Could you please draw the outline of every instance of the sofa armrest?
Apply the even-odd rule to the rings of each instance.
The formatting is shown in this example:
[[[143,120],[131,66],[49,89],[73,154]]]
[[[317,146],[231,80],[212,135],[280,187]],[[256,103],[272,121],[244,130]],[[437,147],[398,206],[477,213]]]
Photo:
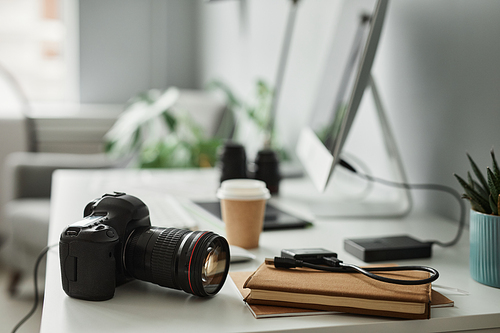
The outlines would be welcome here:
[[[17,152],[8,155],[5,162],[4,175],[4,203],[14,199],[25,198],[49,198],[51,190],[52,172],[58,169],[95,169],[116,167],[118,165],[117,161],[109,159],[105,154],[77,154],[43,153]]]

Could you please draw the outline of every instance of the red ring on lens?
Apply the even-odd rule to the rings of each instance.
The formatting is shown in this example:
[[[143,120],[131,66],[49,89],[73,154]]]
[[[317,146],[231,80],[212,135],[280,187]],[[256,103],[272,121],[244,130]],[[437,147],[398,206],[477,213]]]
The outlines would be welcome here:
[[[208,232],[204,232],[198,239],[195,244],[191,253],[191,254],[188,267],[188,278],[189,286],[191,290],[191,291],[194,295],[194,291],[191,284],[191,263],[193,256],[194,252],[199,241],[203,236],[203,235],[207,233]]]

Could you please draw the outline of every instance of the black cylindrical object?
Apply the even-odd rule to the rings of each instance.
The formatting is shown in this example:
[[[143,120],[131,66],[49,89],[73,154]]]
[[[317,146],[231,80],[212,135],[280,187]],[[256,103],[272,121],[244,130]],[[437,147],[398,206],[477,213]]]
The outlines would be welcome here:
[[[221,174],[220,181],[231,179],[237,179],[248,178],[247,173],[247,163],[245,150],[243,145],[233,142],[227,142],[220,148],[219,153],[219,159],[218,164]]]
[[[277,194],[279,191],[279,185],[281,178],[279,167],[279,161],[276,154],[274,150],[268,149],[264,149],[258,152],[255,162],[255,171],[254,178],[258,180],[264,181],[271,194]]]

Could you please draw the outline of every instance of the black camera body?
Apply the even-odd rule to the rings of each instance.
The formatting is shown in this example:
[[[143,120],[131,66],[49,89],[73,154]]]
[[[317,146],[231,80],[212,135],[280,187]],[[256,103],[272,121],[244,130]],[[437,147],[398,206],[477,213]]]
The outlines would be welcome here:
[[[144,203],[135,197],[121,193],[108,194],[87,204],[84,210],[84,219],[69,226],[62,232],[60,240],[60,250],[61,268],[63,289],[69,296],[91,300],[107,300],[114,296],[115,287],[131,279],[126,275],[121,258],[123,257],[124,245],[126,238],[135,228],[151,226],[148,208]]]
[[[62,285],[67,295],[76,298],[95,301],[107,300],[113,297],[116,287],[133,279],[149,281],[169,288],[180,289],[198,296],[207,296],[216,294],[222,286],[226,278],[229,266],[229,246],[224,238],[211,232],[194,231],[172,228],[151,227],[148,208],[139,198],[123,193],[116,192],[112,194],[106,194],[88,204],[84,210],[84,219],[68,226],[62,232],[59,245]]]

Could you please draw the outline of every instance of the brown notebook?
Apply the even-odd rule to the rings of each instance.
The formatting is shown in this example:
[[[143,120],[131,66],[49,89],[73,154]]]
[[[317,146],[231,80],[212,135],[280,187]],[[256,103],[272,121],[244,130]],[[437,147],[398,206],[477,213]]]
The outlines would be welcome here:
[[[325,315],[339,313],[338,311],[328,311],[297,308],[278,306],[261,305],[255,304],[252,305],[245,302],[249,309],[256,319],[282,317],[318,315]],[[240,293],[244,300],[250,292],[250,289],[243,288],[244,283],[253,272],[239,271],[237,272],[230,272],[230,277]],[[431,293],[431,309],[435,308],[450,307],[454,307],[454,301],[441,294],[433,289]]]
[[[278,306],[262,305],[254,304],[252,305],[245,302],[248,308],[256,319],[282,317],[299,316],[320,315],[326,315],[336,313],[335,311],[326,311],[307,309]],[[244,289],[243,286],[245,282],[253,272],[230,272],[229,274],[231,278],[244,300],[249,293],[251,289]]]
[[[246,281],[243,287],[251,289],[245,299],[249,305],[267,305],[327,311],[331,311],[413,319],[425,319],[430,317],[431,284],[410,286],[390,284],[374,280],[358,273],[342,273],[334,274],[327,272],[305,269],[278,269],[262,264]],[[384,276],[401,279],[422,279],[429,276],[427,272],[409,271],[395,272],[379,273]]]

